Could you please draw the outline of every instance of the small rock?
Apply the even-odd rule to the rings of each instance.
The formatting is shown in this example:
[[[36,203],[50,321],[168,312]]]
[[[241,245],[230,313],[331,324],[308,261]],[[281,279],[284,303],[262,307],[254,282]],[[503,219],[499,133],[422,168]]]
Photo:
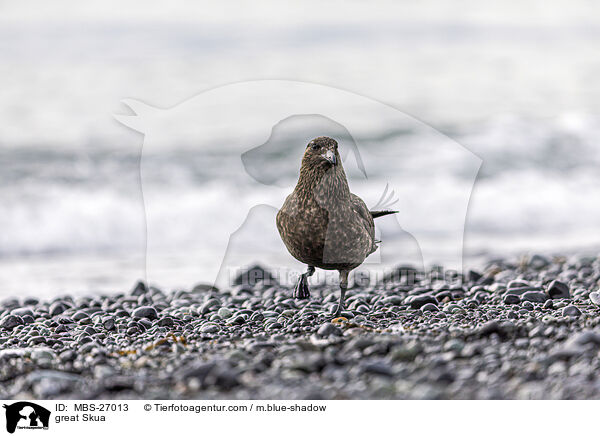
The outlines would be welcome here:
[[[438,306],[432,303],[427,303],[421,307],[421,310],[424,312],[435,312],[439,311],[439,310]]]
[[[50,305],[49,309],[49,313],[51,317],[53,317],[59,315],[64,312],[67,308],[63,303],[59,302],[55,302]]]
[[[230,309],[223,307],[221,307],[218,311],[217,313],[220,317],[225,319],[230,317],[232,316],[232,312]]]
[[[0,320],[0,327],[1,327],[8,330],[12,330],[16,326],[24,324],[22,318],[16,315],[7,315]]]
[[[73,316],[73,320],[78,321],[80,321],[84,319],[89,318],[89,315],[86,313],[82,311],[77,311]]]
[[[33,311],[29,308],[20,308],[12,310],[11,314],[15,315],[20,317],[29,316],[33,317],[34,315]]]
[[[557,280],[553,280],[548,286],[547,291],[548,296],[552,299],[570,298],[570,293],[569,286],[564,283]]]
[[[542,292],[536,291],[528,291],[521,295],[521,297],[522,301],[526,301],[538,303],[543,303],[549,299],[548,295]]]
[[[98,347],[98,344],[92,341],[90,341],[79,347],[78,352],[80,355],[92,352],[92,351]]]
[[[511,305],[520,303],[521,300],[519,296],[517,295],[511,294],[507,294],[503,299],[504,304]]]
[[[565,316],[578,317],[581,315],[581,311],[575,306],[574,305],[570,305],[563,308],[562,315]]]
[[[158,315],[156,310],[154,307],[150,306],[143,306],[138,308],[133,311],[133,317],[144,318],[152,320],[158,319]]]
[[[282,324],[278,322],[273,322],[275,323],[271,323],[267,329],[268,331],[272,331],[281,329],[283,326]]]
[[[431,303],[437,306],[439,303],[436,298],[430,295],[425,294],[423,295],[419,295],[407,297],[404,301],[404,305],[405,304],[409,305],[412,309],[418,309],[422,308],[425,304]]]
[[[219,327],[215,324],[211,323],[207,323],[202,326],[200,330],[203,333],[216,333],[219,331]]]
[[[393,377],[393,371],[390,366],[386,363],[382,361],[371,362],[367,363],[362,366],[362,372],[367,373],[381,375],[389,377]]]
[[[105,329],[109,330],[113,330],[115,327],[115,321],[113,317],[107,317],[103,319],[102,324]]]
[[[131,295],[135,296],[139,296],[143,295],[147,293],[148,289],[145,283],[141,281],[138,281],[135,287],[131,290]]]
[[[322,337],[328,337],[332,335],[337,336],[342,336],[342,330],[338,327],[332,323],[328,322],[323,324],[322,324],[317,331],[317,335],[321,336]]]
[[[525,288],[526,289],[530,289],[531,285],[527,282],[522,280],[512,280],[507,284],[506,288],[509,290],[517,289],[521,289]]]
[[[396,295],[392,295],[384,298],[380,301],[383,305],[388,306],[397,306],[401,305],[403,301],[402,297]]]
[[[211,311],[211,308],[215,306],[219,306],[220,304],[219,300],[215,298],[212,298],[207,301],[201,306],[200,311],[201,314],[205,314]]]
[[[31,359],[38,364],[42,364],[51,362],[56,356],[53,350],[49,348],[37,348],[32,351],[31,355]]]
[[[168,316],[164,317],[162,317],[158,322],[158,326],[163,327],[170,327],[174,325],[174,322],[172,317]]]
[[[231,318],[228,324],[233,325],[240,325],[245,323],[246,321],[245,317],[242,315],[238,315],[232,318]]]

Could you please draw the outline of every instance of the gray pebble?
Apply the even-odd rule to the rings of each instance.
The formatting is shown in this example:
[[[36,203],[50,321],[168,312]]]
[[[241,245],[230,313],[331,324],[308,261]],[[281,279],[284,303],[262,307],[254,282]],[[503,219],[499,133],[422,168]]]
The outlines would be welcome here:
[[[503,299],[504,304],[511,305],[520,303],[521,300],[519,296],[517,295],[511,294],[507,294]]]
[[[439,311],[439,310],[438,306],[432,303],[427,303],[421,307],[421,310],[424,312],[435,312]]]
[[[562,313],[563,316],[569,316],[578,317],[581,315],[581,311],[575,306],[574,305],[570,305],[563,308]]]
[[[323,324],[318,328],[317,333],[318,335],[322,337],[336,336],[340,336],[343,334],[342,333],[341,329],[332,323],[328,322]]]
[[[221,307],[218,311],[217,313],[221,318],[226,319],[232,316],[232,312],[230,309],[223,307]]]
[[[17,326],[23,324],[23,322],[22,318],[16,315],[7,315],[0,320],[0,327],[9,330],[11,330]]]
[[[550,298],[554,299],[571,298],[570,293],[569,286],[564,283],[557,280],[554,280],[548,285],[547,289],[547,293]]]
[[[539,291],[529,291],[522,294],[521,299],[524,301],[526,301],[538,303],[543,303],[548,300],[549,296],[544,293]]]
[[[200,331],[204,333],[216,333],[220,330],[218,326],[216,324],[210,323],[206,323],[208,324],[204,324],[201,328]]]
[[[155,308],[151,306],[143,306],[134,310],[132,314],[133,317],[141,318],[145,318],[151,320],[159,319],[158,318],[158,314]]]

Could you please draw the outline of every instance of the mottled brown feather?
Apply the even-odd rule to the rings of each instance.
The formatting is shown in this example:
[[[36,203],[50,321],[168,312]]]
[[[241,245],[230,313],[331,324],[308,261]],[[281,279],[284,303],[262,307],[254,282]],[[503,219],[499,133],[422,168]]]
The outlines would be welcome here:
[[[374,220],[363,200],[350,192],[343,166],[337,150],[337,142],[331,138],[319,137],[310,142],[303,157],[298,182],[294,190],[287,198],[277,215],[277,227],[284,243],[291,255],[305,264],[324,269],[346,271],[353,269],[360,265],[368,255],[376,250]],[[338,165],[333,165],[321,156],[328,150],[334,153]]]

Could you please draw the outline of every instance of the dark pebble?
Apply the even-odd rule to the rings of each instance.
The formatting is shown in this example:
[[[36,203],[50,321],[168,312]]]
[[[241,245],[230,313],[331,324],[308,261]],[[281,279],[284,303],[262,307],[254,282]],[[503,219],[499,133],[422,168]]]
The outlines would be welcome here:
[[[73,316],[73,320],[78,321],[89,318],[89,315],[86,313],[82,311],[77,311]]]
[[[421,310],[424,312],[435,312],[439,311],[439,310],[438,306],[432,303],[427,303],[421,307]]]
[[[143,295],[147,293],[148,289],[145,283],[141,281],[139,281],[131,291],[131,295],[135,296],[139,296]]]
[[[404,300],[404,304],[409,305],[411,309],[420,309],[425,305],[429,303],[433,304],[437,306],[439,304],[438,300],[434,297],[430,295],[418,295],[409,297]]]
[[[389,377],[393,377],[393,371],[391,367],[385,362],[378,361],[376,362],[370,362],[363,365],[362,369],[365,373],[381,375]]]
[[[516,304],[520,303],[521,300],[519,296],[517,295],[511,294],[507,294],[503,299],[503,301],[504,303],[509,305]]]
[[[579,317],[581,315],[581,311],[575,306],[574,305],[570,305],[563,308],[562,315],[565,316]]]
[[[103,319],[102,322],[103,327],[107,330],[113,330],[115,327],[115,319],[112,317],[107,317]]]
[[[164,317],[162,317],[162,318],[158,320],[158,326],[165,327],[170,327],[174,325],[174,322],[172,317],[168,316]]]
[[[48,311],[51,317],[54,317],[63,313],[67,308],[67,306],[60,302],[56,302],[51,304]]]
[[[521,300],[526,301],[538,303],[543,303],[548,300],[549,297],[545,293],[537,291],[528,291],[521,295]]]
[[[569,286],[564,283],[557,280],[554,280],[549,284],[547,289],[547,293],[551,299],[555,299],[570,298],[570,293]]]
[[[33,317],[34,315],[33,311],[29,308],[19,308],[17,309],[13,309],[11,312],[12,315],[15,315],[20,317],[29,316]]]
[[[67,324],[74,324],[74,320],[72,318],[68,317],[59,317],[56,321],[60,324],[66,325]]]
[[[0,327],[5,328],[3,329],[11,330],[15,327],[23,324],[23,322],[22,318],[16,315],[7,315],[0,320]]]
[[[155,308],[151,306],[143,306],[134,310],[132,314],[133,317],[144,318],[146,318],[152,320],[158,319],[158,314]]]

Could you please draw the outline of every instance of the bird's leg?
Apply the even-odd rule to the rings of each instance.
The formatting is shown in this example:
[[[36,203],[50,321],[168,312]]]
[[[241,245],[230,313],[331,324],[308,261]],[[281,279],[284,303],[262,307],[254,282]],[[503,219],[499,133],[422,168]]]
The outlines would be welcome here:
[[[293,293],[293,297],[299,299],[305,299],[310,297],[310,294],[308,284],[308,277],[312,276],[315,271],[315,267],[309,265],[306,272],[301,275],[295,288]]]
[[[344,308],[344,299],[348,284],[348,277],[349,271],[340,271],[340,299],[334,316],[339,317],[341,313]]]

